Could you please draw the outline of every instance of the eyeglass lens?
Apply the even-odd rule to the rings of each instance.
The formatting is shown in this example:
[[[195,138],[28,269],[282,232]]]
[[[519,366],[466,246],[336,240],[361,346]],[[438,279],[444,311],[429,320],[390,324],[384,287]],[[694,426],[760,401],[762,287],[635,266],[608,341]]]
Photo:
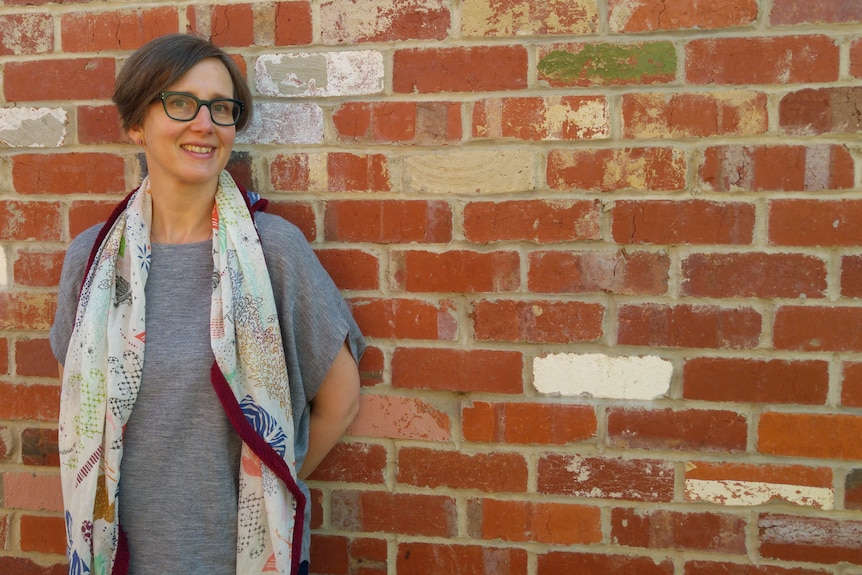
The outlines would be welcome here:
[[[230,99],[216,99],[209,101],[202,101],[190,94],[175,93],[165,95],[163,99],[165,111],[170,118],[181,121],[189,121],[196,117],[201,105],[206,105],[209,109],[213,122],[222,125],[234,125],[242,112],[238,102]]]

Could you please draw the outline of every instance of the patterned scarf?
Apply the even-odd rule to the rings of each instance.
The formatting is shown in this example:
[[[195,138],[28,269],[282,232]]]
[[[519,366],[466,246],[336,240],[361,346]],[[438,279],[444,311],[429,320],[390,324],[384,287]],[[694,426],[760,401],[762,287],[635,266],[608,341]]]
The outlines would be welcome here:
[[[150,263],[150,226],[152,210],[148,178],[125,200],[102,230],[84,281],[65,364],[61,403],[59,440],[70,574],[109,575],[128,572],[128,548],[118,522],[119,490],[124,430],[140,388],[145,346],[145,287]],[[287,374],[279,326],[270,280],[247,198],[227,172],[221,172],[212,215],[214,272],[210,325],[212,349],[216,359],[211,374],[213,385],[230,421],[243,440],[238,509],[237,573],[249,574],[272,572],[288,575],[298,570],[305,500],[295,481],[294,434]]]

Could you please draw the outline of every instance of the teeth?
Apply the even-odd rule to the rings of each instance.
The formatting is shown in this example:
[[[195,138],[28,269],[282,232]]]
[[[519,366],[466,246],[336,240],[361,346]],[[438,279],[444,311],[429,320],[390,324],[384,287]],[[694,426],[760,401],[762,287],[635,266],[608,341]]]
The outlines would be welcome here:
[[[190,145],[182,146],[187,150],[196,153],[208,153],[213,150],[213,148],[207,147],[202,147]]]

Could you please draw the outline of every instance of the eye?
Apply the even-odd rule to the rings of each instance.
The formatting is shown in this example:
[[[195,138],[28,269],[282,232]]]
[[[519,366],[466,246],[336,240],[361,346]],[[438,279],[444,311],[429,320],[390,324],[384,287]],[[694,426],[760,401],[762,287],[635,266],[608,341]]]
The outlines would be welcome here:
[[[211,106],[213,113],[228,116],[232,114],[232,105],[230,102],[222,101],[213,102]]]

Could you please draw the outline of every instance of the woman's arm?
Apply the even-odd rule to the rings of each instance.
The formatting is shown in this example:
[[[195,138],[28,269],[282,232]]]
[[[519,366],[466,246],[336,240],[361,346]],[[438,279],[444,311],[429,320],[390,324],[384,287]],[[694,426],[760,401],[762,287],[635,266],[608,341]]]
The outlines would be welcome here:
[[[309,438],[308,452],[298,474],[301,479],[307,478],[335,445],[344,433],[358,412],[360,383],[358,367],[346,343],[342,346],[311,403]]]

